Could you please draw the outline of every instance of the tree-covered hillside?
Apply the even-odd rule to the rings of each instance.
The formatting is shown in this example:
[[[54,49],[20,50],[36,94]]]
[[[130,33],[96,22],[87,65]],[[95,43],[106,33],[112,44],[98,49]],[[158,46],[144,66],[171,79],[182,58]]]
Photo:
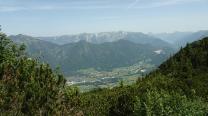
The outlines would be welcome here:
[[[72,93],[76,93],[73,88],[65,89],[65,80],[63,76],[57,71],[54,72],[49,66],[48,64],[42,64],[37,61],[27,57],[24,50],[25,46],[24,45],[18,46],[14,44],[11,40],[6,37],[6,35],[0,32],[0,116],[6,116],[15,115],[20,116],[52,115],[70,115],[72,112],[69,100],[67,95],[75,95]]]
[[[144,78],[139,78],[137,84],[129,86],[123,86],[122,84],[118,87],[111,89],[96,90],[91,92],[82,94],[78,99],[81,99],[81,103],[77,106],[87,115],[108,115],[113,116],[117,115],[119,116],[150,115],[208,115],[208,90],[207,92],[208,84],[208,47],[208,38],[203,39],[187,45],[184,49],[182,49],[175,55],[165,62],[155,71],[151,73]]]

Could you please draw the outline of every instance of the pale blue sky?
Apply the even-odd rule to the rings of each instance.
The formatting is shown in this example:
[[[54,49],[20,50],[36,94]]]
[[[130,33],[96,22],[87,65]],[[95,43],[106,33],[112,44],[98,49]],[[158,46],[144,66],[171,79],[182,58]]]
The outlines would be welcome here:
[[[143,33],[152,32],[156,33],[163,32],[186,31],[208,30],[208,0],[0,0],[0,25],[2,25],[3,31],[9,34],[24,34],[36,36],[62,35],[65,34],[73,34],[86,32],[91,33],[95,32],[118,31],[128,31],[145,32]]]

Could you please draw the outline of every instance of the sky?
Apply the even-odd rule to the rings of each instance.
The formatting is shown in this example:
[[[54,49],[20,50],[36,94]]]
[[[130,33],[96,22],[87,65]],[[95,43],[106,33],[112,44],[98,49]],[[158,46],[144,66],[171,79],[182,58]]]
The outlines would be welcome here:
[[[14,34],[25,34],[35,36],[46,36],[65,35],[83,33],[95,33],[99,32],[122,31],[127,31],[142,32],[146,33],[150,32],[157,33],[166,32],[185,31],[189,31],[208,30],[208,0],[0,0],[0,24],[3,32],[9,35]]]

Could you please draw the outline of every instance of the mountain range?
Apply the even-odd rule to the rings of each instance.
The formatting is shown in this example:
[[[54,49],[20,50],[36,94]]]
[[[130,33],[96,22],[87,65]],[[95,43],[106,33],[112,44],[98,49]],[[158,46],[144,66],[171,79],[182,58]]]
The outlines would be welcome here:
[[[13,41],[20,44],[24,43],[27,47],[27,52],[29,56],[40,59],[40,60],[50,64],[53,68],[60,66],[62,71],[67,75],[71,74],[81,69],[91,68],[95,68],[97,70],[101,70],[108,71],[120,67],[130,66],[134,64],[140,62],[138,61],[150,60],[153,65],[158,65],[167,59],[170,55],[170,54],[174,53],[174,49],[166,42],[157,38],[153,37],[140,33],[130,33],[118,32],[114,34],[110,33],[111,34],[103,33],[106,39],[97,38],[97,40],[107,40],[104,42],[92,42],[92,40],[81,39],[77,42],[70,42],[65,44],[61,44],[45,40],[40,40],[39,38],[35,38],[30,36],[23,35],[9,36]],[[123,36],[124,35],[128,35],[119,40],[119,34]],[[107,38],[107,36],[114,36],[118,38]],[[81,37],[85,35],[80,35],[76,37]],[[98,36],[101,37],[102,33]],[[114,39],[114,41],[111,40]]]
[[[150,44],[156,46],[161,46],[165,47],[170,46],[175,49],[180,49],[178,48],[183,47],[187,44],[185,43],[190,43],[194,41],[198,40],[204,37],[208,36],[208,30],[200,30],[202,31],[192,32],[179,32],[179,31],[172,33],[150,33],[146,34],[139,32],[128,32],[122,31],[114,32],[110,32],[90,33],[85,33],[74,35],[53,36],[45,37],[37,37],[38,39],[50,42],[61,45],[71,43],[75,43],[81,41],[79,40],[84,40],[90,43],[98,44],[108,42],[114,42],[122,39],[130,41],[136,43],[146,44]]]
[[[127,40],[135,43],[146,44],[150,44],[156,46],[168,46],[168,43],[163,41],[160,39],[153,36],[149,35],[139,32],[129,32],[119,31],[117,32],[110,32],[92,33],[84,33],[76,35],[70,35],[46,37],[37,37],[38,39],[50,42],[61,45],[71,43],[75,43],[80,41],[83,40],[90,43],[98,44],[108,42],[114,42],[120,40]]]
[[[23,35],[22,34],[9,36],[13,41],[20,44],[24,43],[27,47],[27,52],[30,57],[39,59],[44,62],[49,63],[53,68],[61,66],[61,69],[65,75],[69,75],[81,69],[93,68],[100,71],[109,71],[115,68],[122,67],[130,66],[141,61],[150,60],[153,65],[157,66],[167,59],[170,55],[175,53],[179,48],[184,46],[188,43],[192,42],[208,35],[208,31],[188,32],[163,33],[159,34],[149,34],[149,35],[138,32],[126,32],[120,31],[118,32],[105,32],[94,34],[90,34],[86,33],[82,34],[65,36],[51,37],[34,37]]]

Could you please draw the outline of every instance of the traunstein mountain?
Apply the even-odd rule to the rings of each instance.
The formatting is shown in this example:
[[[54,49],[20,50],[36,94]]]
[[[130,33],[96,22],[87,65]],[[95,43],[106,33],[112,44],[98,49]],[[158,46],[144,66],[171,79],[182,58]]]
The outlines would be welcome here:
[[[148,35],[144,34],[140,32],[128,32],[121,31],[117,32],[110,32],[92,33],[86,33],[74,35],[70,35],[46,37],[39,37],[37,38],[43,40],[47,41],[61,45],[70,43],[74,43],[79,41],[82,40],[86,41],[90,43],[101,44],[99,43],[110,42],[114,42],[123,39],[123,40],[127,40],[135,43],[146,44],[150,44],[156,46],[166,46],[170,45],[168,43],[163,41],[158,38]]]

